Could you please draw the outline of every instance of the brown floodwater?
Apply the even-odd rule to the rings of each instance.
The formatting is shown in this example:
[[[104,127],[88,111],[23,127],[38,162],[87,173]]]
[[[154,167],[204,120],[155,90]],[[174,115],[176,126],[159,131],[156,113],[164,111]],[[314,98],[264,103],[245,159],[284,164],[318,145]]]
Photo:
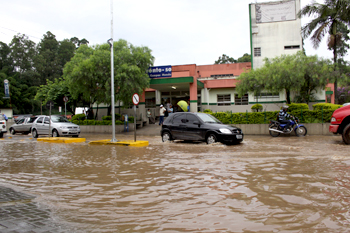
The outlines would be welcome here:
[[[18,136],[0,140],[0,183],[36,196],[35,201],[50,208],[56,221],[70,227],[73,232],[347,232],[350,226],[350,147],[343,144],[340,136],[308,136],[299,138],[294,136],[273,138],[268,136],[246,136],[241,145],[227,146],[219,143],[211,145],[184,142],[162,143],[160,137],[138,137],[137,140],[149,140],[149,146],[140,148],[104,145],[91,145],[87,143],[67,144],[55,144],[39,142],[29,136]],[[110,135],[88,135],[81,135],[88,140],[105,139]],[[116,135],[118,140],[129,139],[133,140],[133,136]]]

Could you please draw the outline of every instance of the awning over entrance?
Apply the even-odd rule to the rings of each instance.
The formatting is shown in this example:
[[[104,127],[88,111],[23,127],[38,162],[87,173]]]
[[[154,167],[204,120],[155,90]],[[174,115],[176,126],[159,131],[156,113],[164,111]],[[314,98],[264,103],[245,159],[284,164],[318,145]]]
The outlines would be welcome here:
[[[162,92],[168,92],[176,90],[177,91],[189,91],[189,84],[193,82],[194,78],[192,77],[179,77],[177,78],[163,78],[151,79],[150,84],[150,88],[155,89]],[[199,90],[205,87],[203,82],[197,80],[197,89]]]

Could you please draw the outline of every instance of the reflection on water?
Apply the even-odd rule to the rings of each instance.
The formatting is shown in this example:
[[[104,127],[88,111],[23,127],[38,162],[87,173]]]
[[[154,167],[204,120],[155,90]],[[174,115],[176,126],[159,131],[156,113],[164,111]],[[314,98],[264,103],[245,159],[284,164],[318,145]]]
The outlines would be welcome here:
[[[303,138],[291,137],[282,137],[276,138],[247,136],[242,144],[234,146],[226,146],[221,144],[209,145],[202,143],[162,143],[159,137],[138,137],[139,140],[148,140],[150,145],[143,148],[89,145],[85,143],[75,144],[58,144],[40,143],[35,140],[4,140],[0,142],[0,182],[37,196],[36,201],[50,207],[59,220],[71,225],[78,232],[298,232],[346,232],[350,225],[350,167],[349,146],[343,145],[338,137],[324,136],[312,136]],[[101,139],[96,136],[90,136],[90,140]]]

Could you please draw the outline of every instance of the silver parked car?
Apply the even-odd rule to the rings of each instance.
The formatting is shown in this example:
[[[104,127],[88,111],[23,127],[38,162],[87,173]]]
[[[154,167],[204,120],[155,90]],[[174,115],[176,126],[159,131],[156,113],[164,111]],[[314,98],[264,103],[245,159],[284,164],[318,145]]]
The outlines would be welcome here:
[[[32,127],[32,134],[34,138],[36,138],[40,135],[51,135],[54,137],[65,136],[69,136],[78,137],[80,133],[80,127],[77,125],[67,120],[65,117],[61,116],[53,115],[55,116],[51,116],[51,123],[50,120],[50,116],[40,116],[33,122]],[[50,126],[50,131],[49,129]]]
[[[10,133],[13,135],[17,134],[15,133],[20,133],[27,134],[31,133],[32,125],[32,124],[35,120],[38,117],[34,116],[30,116],[32,117],[25,117],[18,120],[17,120],[15,124],[11,125],[11,126],[9,129]]]

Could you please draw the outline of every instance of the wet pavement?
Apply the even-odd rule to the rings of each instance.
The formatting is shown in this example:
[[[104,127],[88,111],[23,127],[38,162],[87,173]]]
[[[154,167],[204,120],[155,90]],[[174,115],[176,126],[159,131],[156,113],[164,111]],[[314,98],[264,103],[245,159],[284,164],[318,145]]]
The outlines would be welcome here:
[[[144,148],[134,148],[118,146],[92,146],[87,143],[68,144],[54,144],[38,142],[30,136],[15,135],[10,138],[8,134],[0,143],[0,232],[347,232],[350,226],[350,147],[343,144],[340,136],[309,136],[301,138],[293,136],[285,136],[274,138],[267,136],[246,136],[241,145],[229,146],[218,143],[210,145],[200,142],[193,143],[177,141],[170,143],[162,143],[160,136],[138,135],[138,140],[148,140],[150,145]],[[82,136],[89,141],[109,138],[111,135],[99,135],[87,134]],[[133,132],[122,135],[117,135],[117,139],[133,139]]]

